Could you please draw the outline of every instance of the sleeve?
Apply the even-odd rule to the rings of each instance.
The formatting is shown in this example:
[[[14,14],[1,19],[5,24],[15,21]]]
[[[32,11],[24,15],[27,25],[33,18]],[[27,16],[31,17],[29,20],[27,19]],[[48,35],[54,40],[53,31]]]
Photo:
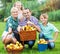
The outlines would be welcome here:
[[[53,25],[52,26],[52,30],[55,32],[59,32],[57,28]]]
[[[37,18],[34,18],[34,24],[38,26],[39,26],[39,23]]]
[[[9,28],[13,28],[13,24],[12,20],[9,19],[7,22],[8,24],[8,28],[11,27]]]

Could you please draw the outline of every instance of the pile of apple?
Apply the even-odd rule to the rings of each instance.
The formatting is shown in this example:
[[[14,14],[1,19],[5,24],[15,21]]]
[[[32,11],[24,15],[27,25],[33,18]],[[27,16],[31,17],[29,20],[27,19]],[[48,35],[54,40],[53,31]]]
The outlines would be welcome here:
[[[29,25],[26,25],[22,27],[24,29],[22,30],[29,31],[35,30],[37,29]]]
[[[11,44],[7,45],[7,49],[14,50],[19,50],[23,49],[23,48],[22,44],[17,41],[16,44],[10,43]]]
[[[38,42],[38,44],[47,44],[48,42],[44,39],[40,39]]]

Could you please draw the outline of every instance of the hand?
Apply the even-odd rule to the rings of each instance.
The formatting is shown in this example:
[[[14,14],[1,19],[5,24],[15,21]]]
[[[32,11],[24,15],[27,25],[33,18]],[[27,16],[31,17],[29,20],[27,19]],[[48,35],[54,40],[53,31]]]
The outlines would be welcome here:
[[[47,42],[55,42],[55,40],[50,40]]]
[[[20,32],[21,26],[18,26],[17,29],[18,32]]]
[[[35,24],[29,21],[27,23],[28,25],[32,25]]]

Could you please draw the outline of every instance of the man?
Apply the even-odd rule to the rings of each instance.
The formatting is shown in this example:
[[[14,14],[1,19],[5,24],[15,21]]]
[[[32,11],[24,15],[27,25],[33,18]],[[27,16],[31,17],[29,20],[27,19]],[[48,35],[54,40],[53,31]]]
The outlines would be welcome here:
[[[32,14],[30,10],[28,9],[24,9],[23,11],[23,15],[24,17],[22,22],[19,22],[20,27],[21,26],[24,26],[28,24],[36,28],[38,29],[36,30],[41,30],[37,27],[39,27],[38,24],[38,19],[35,17],[30,14]],[[25,44],[26,42],[29,46],[29,48],[32,48],[35,42],[35,40],[30,40],[32,41],[26,41]],[[18,28],[18,30],[19,30],[19,29]]]

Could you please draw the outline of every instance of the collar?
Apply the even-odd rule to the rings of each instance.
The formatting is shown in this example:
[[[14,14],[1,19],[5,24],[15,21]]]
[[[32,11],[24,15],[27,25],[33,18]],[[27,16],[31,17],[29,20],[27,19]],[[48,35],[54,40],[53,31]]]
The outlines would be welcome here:
[[[17,17],[15,20],[13,17],[13,16],[11,16],[12,20],[17,21],[18,21]]]
[[[32,19],[32,16],[31,15],[29,21],[33,20]],[[28,21],[26,17],[25,20],[26,21]]]

